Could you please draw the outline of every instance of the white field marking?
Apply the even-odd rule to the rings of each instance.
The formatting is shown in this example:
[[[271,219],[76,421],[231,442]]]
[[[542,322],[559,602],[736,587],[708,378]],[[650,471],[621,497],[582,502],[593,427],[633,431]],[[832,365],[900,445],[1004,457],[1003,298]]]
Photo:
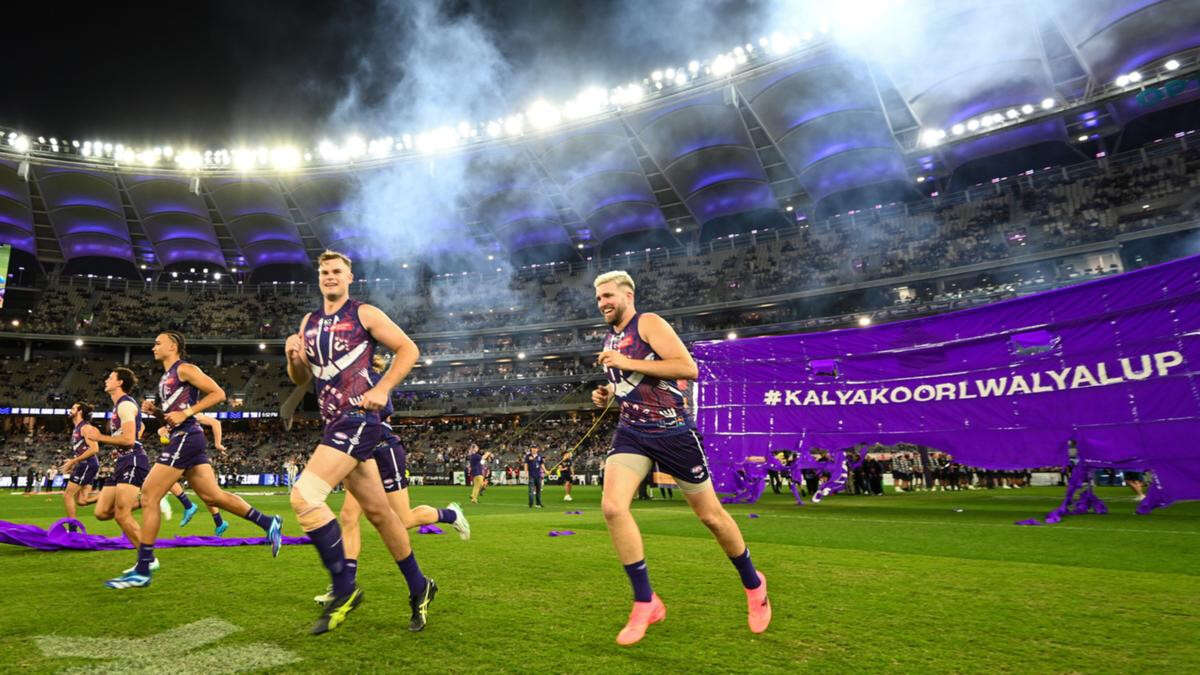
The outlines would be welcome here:
[[[85,658],[102,660],[106,663],[75,668],[65,671],[73,673],[98,672],[118,672],[229,673],[277,666],[299,661],[300,657],[275,645],[257,643],[224,647],[204,648],[242,629],[219,618],[210,617],[140,639],[49,636],[38,636],[33,639],[41,651],[47,658]]]

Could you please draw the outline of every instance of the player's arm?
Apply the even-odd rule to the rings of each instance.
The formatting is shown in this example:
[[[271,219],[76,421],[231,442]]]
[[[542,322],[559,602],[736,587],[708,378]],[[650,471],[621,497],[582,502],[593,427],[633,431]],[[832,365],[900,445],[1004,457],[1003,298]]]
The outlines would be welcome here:
[[[659,358],[654,360],[630,359],[616,350],[608,350],[600,353],[598,361],[601,365],[644,374],[663,380],[695,380],[698,376],[698,369],[690,354],[671,326],[657,314],[648,313],[641,315],[638,326],[639,336],[649,344]]]
[[[167,423],[173,427],[178,425],[187,419],[224,401],[226,397],[224,390],[210,377],[194,364],[182,364],[177,371],[180,380],[197,388],[201,394],[201,398],[194,404],[181,411],[174,411],[166,414],[164,418]]]
[[[592,393],[592,398],[593,402],[596,407],[606,407],[614,395],[615,389],[613,383],[606,383],[597,387]]]
[[[60,468],[60,473],[67,473],[76,465],[94,456],[98,455],[99,447],[96,441],[88,439],[85,434],[84,438],[86,449],[83,453],[64,462]],[[95,427],[89,424],[85,424],[81,429],[81,434],[85,432],[90,428],[95,431]]]
[[[415,343],[382,311],[371,305],[364,304],[358,308],[359,321],[375,340],[395,354],[390,365],[376,385],[363,396],[362,407],[368,410],[381,410],[387,403],[392,389],[408,375],[419,356],[419,350]]]
[[[294,385],[301,386],[307,384],[312,376],[309,364],[305,355],[304,331],[311,313],[306,313],[301,322],[297,333],[288,336],[285,342],[285,352],[287,359],[287,374]]]
[[[124,400],[117,406],[117,415],[121,422],[119,435],[113,436],[102,434],[94,426],[88,425],[81,429],[84,438],[97,444],[107,444],[122,447],[133,447],[137,440],[135,428],[139,409],[137,404],[129,400]]]
[[[221,422],[217,419],[211,416],[198,413],[195,417],[199,423],[210,428],[212,432],[214,444],[215,448],[222,451],[226,449],[222,443],[222,435],[223,431]]]

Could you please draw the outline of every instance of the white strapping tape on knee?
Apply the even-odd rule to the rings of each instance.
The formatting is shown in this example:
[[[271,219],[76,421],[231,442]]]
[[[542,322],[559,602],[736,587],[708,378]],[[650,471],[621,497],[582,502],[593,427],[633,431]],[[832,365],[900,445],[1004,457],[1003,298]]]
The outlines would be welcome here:
[[[327,498],[333,488],[319,477],[305,471],[297,480],[294,487],[300,496],[310,508],[317,508],[325,504]]]

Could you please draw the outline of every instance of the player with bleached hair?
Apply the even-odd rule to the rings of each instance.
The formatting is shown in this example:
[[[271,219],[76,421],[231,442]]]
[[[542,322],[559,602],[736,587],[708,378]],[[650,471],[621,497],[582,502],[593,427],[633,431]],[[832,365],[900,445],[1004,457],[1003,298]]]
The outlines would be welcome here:
[[[765,577],[755,569],[739,527],[719,502],[712,484],[702,443],[696,432],[688,400],[688,383],[698,377],[697,365],[670,325],[657,314],[637,312],[634,303],[635,283],[625,271],[614,271],[599,275],[594,282],[597,306],[611,330],[597,359],[610,382],[592,392],[595,406],[605,408],[616,399],[619,403],[619,422],[605,464],[602,510],[614,546],[633,587],[634,603],[627,623],[615,640],[622,646],[641,641],[649,625],[665,619],[666,610],[662,601],[651,589],[640,532],[629,508],[641,481],[655,465],[673,477],[689,505],[714,536],[738,572],[747,596],[749,629],[756,634],[765,631],[772,616]]]
[[[334,485],[343,483],[381,536],[405,578],[411,607],[410,632],[425,629],[428,607],[437,592],[437,585],[420,571],[404,524],[388,502],[374,453],[387,431],[380,414],[389,403],[391,391],[410,371],[420,354],[416,344],[380,309],[350,298],[348,289],[353,279],[351,260],[343,254],[327,250],[318,257],[318,281],[323,300],[321,307],[303,316],[298,333],[286,338],[287,374],[297,386],[313,382],[325,432],[291,491],[291,503],[301,527],[307,532],[331,578],[333,596],[312,629],[312,634],[321,634],[339,626],[364,596],[346,559],[339,520],[325,502]],[[381,376],[371,369],[376,343],[394,353],[391,364]]]

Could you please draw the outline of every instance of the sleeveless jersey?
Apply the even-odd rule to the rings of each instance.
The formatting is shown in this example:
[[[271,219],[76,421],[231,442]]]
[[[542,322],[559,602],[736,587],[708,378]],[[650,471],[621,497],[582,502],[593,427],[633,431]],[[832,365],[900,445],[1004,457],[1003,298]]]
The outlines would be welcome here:
[[[614,386],[614,393],[619,400],[620,412],[618,426],[642,433],[663,434],[682,432],[693,428],[686,391],[687,387],[686,380],[670,381],[635,372],[606,367],[606,377]],[[604,350],[616,350],[630,359],[653,360],[659,358],[648,343],[639,336],[638,329],[641,313],[637,313],[621,332],[611,332],[605,339]]]
[[[195,404],[200,398],[198,388],[182,380],[178,374],[179,367],[187,362],[180,359],[164,373],[158,384],[158,394],[161,409],[164,414],[183,410]],[[197,432],[201,431],[199,423],[193,415],[172,430],[177,431]]]
[[[86,419],[75,426],[72,433],[71,438],[73,457],[78,457],[88,450],[87,442],[83,437],[81,431],[83,426],[88,423]],[[84,461],[89,464],[94,463],[98,465],[98,457],[94,455]]]
[[[323,421],[327,424],[359,407],[363,395],[380,379],[371,368],[375,342],[359,320],[358,309],[363,303],[348,298],[344,305],[332,315],[325,314],[323,307],[311,313],[306,322],[303,331],[306,353],[313,378],[314,388]]]
[[[143,424],[139,409],[134,421],[135,426],[134,433],[135,442],[132,447],[115,446],[116,453],[119,457],[144,452],[143,446],[139,439],[141,438]],[[109,436],[116,436],[120,434],[122,424],[117,412],[120,405],[126,401],[132,402],[137,409],[137,402],[132,396],[124,395],[115,404],[109,416]]]

